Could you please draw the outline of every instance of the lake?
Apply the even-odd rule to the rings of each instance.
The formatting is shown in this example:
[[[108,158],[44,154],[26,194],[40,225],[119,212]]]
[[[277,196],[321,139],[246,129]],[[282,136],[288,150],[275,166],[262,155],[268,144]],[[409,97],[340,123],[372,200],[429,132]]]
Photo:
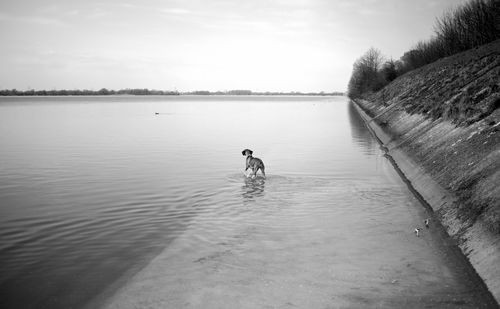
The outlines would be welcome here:
[[[0,308],[282,308],[293,307],[304,308],[494,308],[490,296],[473,270],[429,210],[420,204],[397,174],[347,98],[341,97],[119,96],[115,97],[0,97]],[[267,178],[246,178],[243,174],[245,159],[240,152],[247,147],[265,162]],[[430,229],[422,226],[425,218],[431,218]],[[424,228],[419,238],[414,235],[415,227]]]

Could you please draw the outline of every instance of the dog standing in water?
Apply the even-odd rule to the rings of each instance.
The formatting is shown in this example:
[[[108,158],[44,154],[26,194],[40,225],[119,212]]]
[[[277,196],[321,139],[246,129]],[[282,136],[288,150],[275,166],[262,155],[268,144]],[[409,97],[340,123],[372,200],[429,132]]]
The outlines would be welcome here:
[[[260,169],[264,177],[265,177],[265,169],[263,161],[260,159],[252,156],[253,152],[253,151],[249,149],[246,149],[242,151],[242,155],[247,157],[246,158],[246,165],[245,172],[250,168],[251,168],[253,173],[253,177],[255,177],[257,173],[258,170]]]

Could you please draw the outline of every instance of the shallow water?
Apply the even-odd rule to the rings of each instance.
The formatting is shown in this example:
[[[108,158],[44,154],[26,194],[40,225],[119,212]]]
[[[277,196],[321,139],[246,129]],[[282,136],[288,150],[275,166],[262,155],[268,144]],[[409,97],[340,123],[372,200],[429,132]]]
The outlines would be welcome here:
[[[432,308],[488,306],[483,286],[437,225],[415,237],[413,230],[432,214],[422,207],[400,180],[357,114],[345,97],[94,97],[46,98],[0,98],[0,287],[2,308],[61,308],[89,306],[178,308],[183,307],[243,308],[293,306],[305,308],[342,307],[416,307],[422,305]],[[240,152],[247,147],[265,161],[267,178],[248,179],[243,176],[244,158]]]

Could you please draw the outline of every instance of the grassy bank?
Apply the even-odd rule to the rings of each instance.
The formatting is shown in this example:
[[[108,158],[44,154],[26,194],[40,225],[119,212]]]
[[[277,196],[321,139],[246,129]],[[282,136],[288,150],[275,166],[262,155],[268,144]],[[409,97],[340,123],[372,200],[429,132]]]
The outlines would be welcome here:
[[[398,65],[390,62],[382,63],[383,58],[378,50],[371,49],[355,63],[349,87],[349,96],[363,102],[368,113],[399,138],[407,138],[397,147],[402,147],[444,187],[459,198],[456,215],[471,224],[480,219],[492,233],[500,235],[500,191],[496,184],[500,183],[500,11],[500,0],[472,0],[467,3],[445,14],[437,20],[435,36],[426,42],[421,42],[401,58]],[[425,146],[439,137],[432,135],[423,138],[425,132],[443,135],[441,142],[435,145],[440,150],[426,151]],[[418,123],[400,124],[398,119],[415,115],[414,119],[420,119]],[[438,123],[448,126],[446,131],[432,131]],[[454,140],[451,132],[460,132]]]
[[[500,217],[500,130],[500,0],[473,0],[460,7],[443,15],[435,25],[436,35],[428,41],[420,42],[397,61],[390,60],[385,62],[381,52],[373,48],[354,63],[348,94],[371,118],[369,125],[376,126],[384,138],[383,142],[390,155],[394,157],[412,184],[436,212],[436,216],[443,224],[484,281],[498,302],[500,301]]]
[[[348,95],[352,98],[360,98],[378,91],[398,77],[406,73],[455,54],[485,45],[500,39],[500,0],[472,0],[443,14],[434,24],[435,34],[428,40],[419,42],[412,48],[403,54],[399,60],[392,60],[384,61],[385,58],[379,50],[371,48],[354,63],[351,77],[348,86]]]
[[[431,174],[436,178],[443,187],[460,197],[457,215],[472,224],[478,219],[482,219],[487,225],[489,230],[500,235],[500,190],[498,186],[500,180],[500,40],[487,45],[443,59],[408,73],[398,78],[378,92],[366,96],[363,105],[376,121],[400,138],[407,138],[397,147],[402,147]],[[446,139],[458,131],[463,132],[442,144],[436,143],[439,150],[435,156],[420,148],[438,138]],[[409,116],[413,115],[422,122],[415,127],[395,126],[402,112]],[[437,124],[446,124],[447,129],[428,138],[431,140],[417,139],[414,134],[428,132]]]
[[[365,98],[381,105],[388,106],[396,104],[411,114],[417,113],[433,119],[438,119],[442,118],[458,125],[469,125],[484,119],[488,124],[495,125],[499,120],[491,116],[500,106],[500,40],[484,45],[478,48],[439,60],[431,64],[407,73],[375,93],[366,94]]]
[[[400,76],[378,92],[365,95],[363,99],[355,99],[359,104],[388,135],[386,147],[390,152],[405,155],[419,171],[415,174],[426,174],[439,189],[429,188],[431,192],[446,192],[451,198],[445,199],[437,193],[433,207],[437,216],[483,278],[498,301],[500,297],[500,214],[500,141],[500,40],[445,58]]]

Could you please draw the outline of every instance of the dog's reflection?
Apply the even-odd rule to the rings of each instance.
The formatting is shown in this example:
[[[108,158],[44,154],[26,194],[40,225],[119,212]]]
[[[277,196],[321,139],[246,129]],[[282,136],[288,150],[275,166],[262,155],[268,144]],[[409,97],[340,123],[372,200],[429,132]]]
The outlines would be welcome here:
[[[264,195],[265,183],[266,179],[261,177],[251,178],[244,177],[244,184],[242,187],[242,195],[245,201],[253,200],[256,198],[261,197]]]

